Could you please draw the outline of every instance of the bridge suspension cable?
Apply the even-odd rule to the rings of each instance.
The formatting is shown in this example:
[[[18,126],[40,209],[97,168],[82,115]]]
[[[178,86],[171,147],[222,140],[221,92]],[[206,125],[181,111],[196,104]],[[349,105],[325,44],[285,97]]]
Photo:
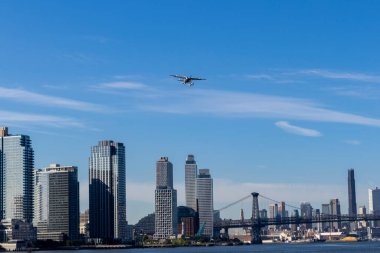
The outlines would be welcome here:
[[[250,194],[246,196],[241,198],[241,199],[235,201],[217,210],[218,211],[222,211],[228,208],[245,200],[253,196]],[[278,204],[281,203],[281,202],[265,196],[261,194],[259,194],[259,198],[260,197],[267,200],[274,202]],[[284,205],[295,209],[300,210],[300,207],[298,207],[284,203],[286,204]]]
[[[248,195],[240,199],[225,206],[217,210],[220,211],[224,210],[226,209],[245,200],[251,197],[251,194]]]
[[[259,197],[261,197],[268,200],[272,201],[278,204],[281,203],[281,202],[270,198],[260,194]],[[291,205],[285,203],[285,206],[291,207],[296,209],[299,210],[300,210],[300,207],[298,207]]]

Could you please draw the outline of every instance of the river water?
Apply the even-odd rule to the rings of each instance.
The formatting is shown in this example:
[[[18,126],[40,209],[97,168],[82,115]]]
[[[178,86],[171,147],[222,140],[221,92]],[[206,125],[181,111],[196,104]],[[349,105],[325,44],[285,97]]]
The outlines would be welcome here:
[[[279,253],[342,253],[380,253],[380,242],[342,242],[338,243],[311,243],[303,244],[299,243],[281,244],[247,245],[241,246],[230,246],[196,247],[189,247],[167,248],[159,248],[129,249],[95,250],[82,250],[75,253],[162,253],[166,252],[171,253],[220,253],[237,252],[252,253],[264,253],[268,252]],[[59,253],[73,253],[73,251],[59,251]],[[57,251],[53,252],[57,253]]]

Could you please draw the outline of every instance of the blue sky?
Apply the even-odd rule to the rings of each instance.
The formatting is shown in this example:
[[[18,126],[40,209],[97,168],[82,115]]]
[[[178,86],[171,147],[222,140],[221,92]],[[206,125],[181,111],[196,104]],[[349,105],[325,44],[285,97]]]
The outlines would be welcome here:
[[[8,125],[11,132],[31,135],[36,156],[35,165],[39,168],[54,163],[78,166],[80,171],[82,210],[87,204],[87,170],[90,147],[103,139],[112,139],[126,144],[127,172],[128,221],[134,223],[145,214],[153,212],[155,162],[161,156],[168,156],[173,163],[180,204],[184,202],[184,161],[188,153],[194,154],[200,168],[209,168],[214,179],[215,209],[255,191],[297,205],[302,201],[310,201],[316,209],[333,198],[340,198],[343,210],[347,210],[347,169],[355,167],[359,205],[368,205],[367,188],[380,185],[379,171],[380,113],[379,15],[380,3],[376,1],[135,1],[0,1],[0,125]],[[170,74],[204,76],[208,81],[199,81],[191,88],[180,85]],[[224,217],[239,217],[239,208],[249,206],[246,202],[223,212]]]

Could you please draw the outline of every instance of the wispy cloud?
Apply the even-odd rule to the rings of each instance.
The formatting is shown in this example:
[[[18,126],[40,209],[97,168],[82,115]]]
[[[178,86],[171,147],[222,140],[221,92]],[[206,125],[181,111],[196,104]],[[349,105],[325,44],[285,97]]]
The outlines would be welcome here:
[[[83,39],[94,42],[101,44],[105,44],[111,41],[111,39],[107,37],[98,35],[86,35],[82,36]]]
[[[145,84],[137,82],[131,82],[124,81],[120,82],[115,82],[103,83],[95,86],[93,87],[103,89],[120,90],[124,90],[122,89],[131,90],[139,90],[146,89],[147,87]]]
[[[313,77],[315,78],[335,80],[352,81],[364,82],[369,83],[380,83],[380,75],[357,72],[338,71],[326,69],[312,68],[314,69],[285,70],[273,70],[266,73],[252,74],[245,75],[244,77],[248,79],[255,80],[269,81],[275,83],[301,83],[308,82],[307,78]],[[291,79],[288,78],[291,77]]]
[[[146,100],[140,105],[140,109],[150,111],[167,113],[188,114],[205,114],[228,117],[247,117],[285,119],[312,121],[341,123],[362,125],[380,127],[380,119],[367,117],[328,109],[312,101],[308,100],[289,97],[271,96],[258,94],[212,90],[189,90],[185,93],[172,95],[167,94],[171,99]]]
[[[46,85],[42,85],[41,87],[52,90],[65,90],[69,89],[69,86],[58,85],[54,85],[44,84]]]
[[[107,111],[105,107],[96,104],[84,102],[76,100],[63,98],[54,96],[45,95],[20,89],[16,89],[10,88],[0,87],[0,98],[2,98],[21,102],[39,105],[59,107],[69,109],[81,111],[99,112],[103,112]]]
[[[259,80],[272,80],[276,79],[272,76],[267,74],[249,74],[245,76],[247,77],[246,78],[250,79]]]
[[[130,79],[128,80],[135,79],[143,79],[144,77],[144,76],[137,74],[130,74],[128,75],[117,75],[111,76],[115,79],[119,80],[123,80]]]
[[[380,97],[380,89],[372,84],[368,84],[359,83],[361,84],[353,85],[349,86],[345,85],[341,87],[328,87],[323,89],[324,91],[331,92],[336,95],[341,96],[354,98],[367,99],[379,99]]]
[[[290,79],[289,80],[289,75],[285,75],[282,73],[276,72],[272,72],[274,73],[266,74],[250,74],[244,75],[244,78],[255,81],[265,81],[279,84],[292,83],[298,83],[302,82],[300,80]]]
[[[347,144],[354,145],[360,145],[361,143],[361,141],[352,139],[350,140],[344,140],[343,142]]]
[[[80,127],[80,128],[84,127],[83,123],[77,120],[70,118],[62,117],[47,115],[35,114],[31,114],[15,112],[4,111],[0,110],[0,122],[3,122],[5,124],[20,123],[26,123],[38,125],[44,125],[58,127],[64,127],[68,126],[73,127]]]
[[[73,62],[83,64],[90,64],[97,63],[98,61],[86,54],[82,53],[66,53],[68,54],[63,54],[59,57],[65,60],[70,60],[68,61]]]
[[[310,69],[306,70],[302,70],[298,72],[298,73],[306,75],[315,76],[330,79],[336,79],[349,80],[356,81],[369,82],[373,82],[377,83],[380,82],[380,75],[372,75],[363,73],[353,72],[339,72],[321,69]]]
[[[354,97],[360,98],[367,97],[368,95],[363,93],[363,89],[359,90],[351,87],[330,87],[324,90],[331,91],[337,95],[341,96]]]
[[[303,128],[289,124],[287,121],[279,121],[275,123],[275,125],[285,131],[293,134],[311,137],[319,137],[323,135],[318,131],[311,129]]]

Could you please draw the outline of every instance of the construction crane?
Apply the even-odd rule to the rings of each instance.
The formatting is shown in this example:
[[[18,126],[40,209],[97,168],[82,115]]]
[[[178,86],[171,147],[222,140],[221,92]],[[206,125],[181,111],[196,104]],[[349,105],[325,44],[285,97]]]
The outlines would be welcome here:
[[[196,234],[197,237],[200,237],[203,233],[206,223],[206,221],[204,221]]]

